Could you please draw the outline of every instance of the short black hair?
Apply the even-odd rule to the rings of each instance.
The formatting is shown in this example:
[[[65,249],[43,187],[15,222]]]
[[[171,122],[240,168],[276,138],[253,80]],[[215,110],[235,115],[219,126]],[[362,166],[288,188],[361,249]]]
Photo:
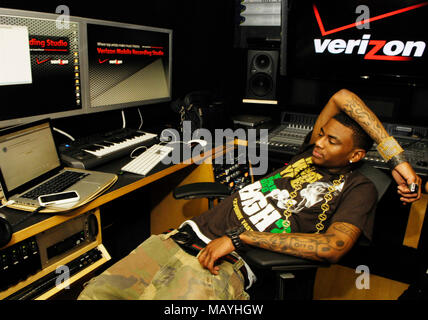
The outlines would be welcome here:
[[[371,149],[374,143],[372,139],[362,128],[356,121],[343,112],[339,113],[332,117],[343,125],[349,128],[353,131],[354,146],[363,149],[367,152]]]

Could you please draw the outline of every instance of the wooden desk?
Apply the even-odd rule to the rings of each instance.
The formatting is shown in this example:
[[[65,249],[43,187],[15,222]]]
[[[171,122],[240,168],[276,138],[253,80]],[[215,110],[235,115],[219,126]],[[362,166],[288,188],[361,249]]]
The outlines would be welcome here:
[[[192,205],[198,204],[191,211],[186,205],[189,201],[183,200],[177,201],[172,198],[172,190],[178,185],[195,182],[208,181],[214,181],[212,160],[234,147],[233,145],[216,147],[191,161],[187,161],[169,166],[161,164],[154,169],[150,175],[143,178],[137,175],[125,173],[119,173],[121,167],[128,162],[129,158],[120,159],[93,170],[115,173],[119,175],[119,179],[108,191],[89,203],[70,212],[56,215],[46,214],[36,214],[15,228],[10,243],[1,249],[5,249],[29,238],[55,228],[59,228],[68,221],[90,212],[98,216],[98,226],[101,231],[100,219],[101,219],[100,207],[131,192],[144,187],[153,186],[155,181],[158,188],[161,180],[161,186],[169,191],[166,197],[157,203],[156,207],[151,210],[151,233],[157,233],[165,231],[170,227],[176,227],[185,220],[204,211],[207,207],[203,200],[197,201],[192,201]],[[0,299],[3,299],[51,273],[59,266],[64,265],[88,251],[97,247],[105,251],[102,245],[102,236],[100,231],[95,241],[86,246],[74,251],[52,264],[14,286],[0,293]],[[69,284],[73,283],[88,273],[99,267],[110,259],[108,252],[104,252],[106,257],[70,278]],[[22,218],[23,214],[30,214],[6,208],[2,210],[12,224]],[[183,170],[187,167],[185,179],[180,178],[178,184],[169,182],[173,176]],[[62,287],[55,287],[37,298],[46,299],[60,291]]]
[[[127,173],[119,174],[120,168],[131,160],[128,158],[123,158],[95,169],[94,170],[118,174],[119,179],[111,188],[97,198],[85,205],[70,212],[58,214],[59,215],[44,214],[40,213],[30,218],[14,229],[14,233],[10,242],[5,248],[21,241],[40,232],[62,223],[81,214],[97,208],[107,203],[138,189],[169,176],[176,172],[188,167],[205,159],[201,166],[195,168],[203,173],[199,180],[195,175],[190,182],[205,181],[213,181],[212,171],[211,175],[205,170],[207,165],[211,170],[211,159],[214,159],[218,154],[222,154],[227,150],[223,146],[219,146],[194,159],[194,162],[185,162],[169,166],[161,164],[148,176],[144,177]],[[3,208],[3,212],[12,224],[16,221],[22,218],[22,214],[29,215],[29,213],[11,209]]]

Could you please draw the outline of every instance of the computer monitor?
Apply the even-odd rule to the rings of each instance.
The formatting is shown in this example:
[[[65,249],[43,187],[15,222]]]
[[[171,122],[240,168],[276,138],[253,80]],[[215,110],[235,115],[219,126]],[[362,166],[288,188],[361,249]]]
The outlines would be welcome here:
[[[18,10],[0,8],[0,96],[1,100],[0,127],[4,127],[49,117],[54,118],[77,115],[84,113],[84,106],[82,100],[83,92],[81,82],[81,58],[80,23],[71,17],[67,22],[57,20],[58,15]]]
[[[283,10],[283,14],[287,16],[287,32],[282,33],[282,41],[287,44],[286,51],[281,52],[282,65],[287,65],[281,73],[284,75],[323,79],[376,79],[408,82],[415,83],[428,81],[426,70],[428,70],[428,18],[428,2],[423,0],[391,0],[373,1],[351,0],[331,0],[327,1],[311,0],[289,1],[288,10]]]
[[[88,65],[86,69],[88,82],[88,94],[87,109],[88,113],[138,106],[171,100],[171,68],[172,30],[98,20],[87,20],[84,27],[87,46],[87,59]]]

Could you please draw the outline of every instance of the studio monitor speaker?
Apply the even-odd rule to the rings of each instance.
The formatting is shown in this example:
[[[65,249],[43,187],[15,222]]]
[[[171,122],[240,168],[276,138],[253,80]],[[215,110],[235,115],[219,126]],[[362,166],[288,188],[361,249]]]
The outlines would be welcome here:
[[[264,103],[277,103],[276,98],[276,90],[279,52],[271,50],[248,50],[247,71],[245,95],[243,102]]]

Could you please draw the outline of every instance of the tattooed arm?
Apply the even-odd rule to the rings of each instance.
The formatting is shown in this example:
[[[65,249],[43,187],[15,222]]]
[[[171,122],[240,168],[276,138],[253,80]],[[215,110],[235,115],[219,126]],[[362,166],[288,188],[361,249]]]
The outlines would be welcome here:
[[[324,234],[287,233],[275,234],[261,232],[247,231],[241,234],[241,240],[246,244],[281,253],[289,254],[295,256],[318,261],[327,261],[331,263],[336,263],[344,254],[350,250],[360,235],[361,230],[352,224],[341,222],[334,222]]]
[[[345,113],[357,122],[372,139],[378,144],[389,135],[378,118],[362,100],[357,95],[346,89],[342,89],[333,95],[323,109],[317,119],[310,141],[310,143],[315,143],[322,128],[332,117],[341,112]],[[400,200],[404,203],[410,203],[420,199],[421,195],[421,178],[417,176],[410,164],[406,161],[396,166],[392,172],[393,177],[398,185],[397,191],[401,196]],[[416,183],[420,186],[418,193],[411,193],[408,187],[411,183]]]
[[[346,89],[342,89],[334,94],[329,100],[328,102],[321,112],[315,124],[311,139],[311,143],[314,143],[322,127],[334,116],[342,111],[355,120],[377,144],[389,135],[378,118],[369,108],[357,95]]]
[[[249,245],[281,253],[287,254],[312,260],[323,261],[327,261],[331,263],[336,263],[344,254],[350,250],[360,235],[361,230],[352,224],[341,222],[334,222],[327,230],[325,234],[288,233],[274,234],[265,232],[245,231],[239,236],[243,242]],[[230,238],[225,236],[213,240],[199,253],[198,258],[201,265],[215,275],[219,274],[219,267],[214,263],[220,258],[234,251],[235,249]]]

